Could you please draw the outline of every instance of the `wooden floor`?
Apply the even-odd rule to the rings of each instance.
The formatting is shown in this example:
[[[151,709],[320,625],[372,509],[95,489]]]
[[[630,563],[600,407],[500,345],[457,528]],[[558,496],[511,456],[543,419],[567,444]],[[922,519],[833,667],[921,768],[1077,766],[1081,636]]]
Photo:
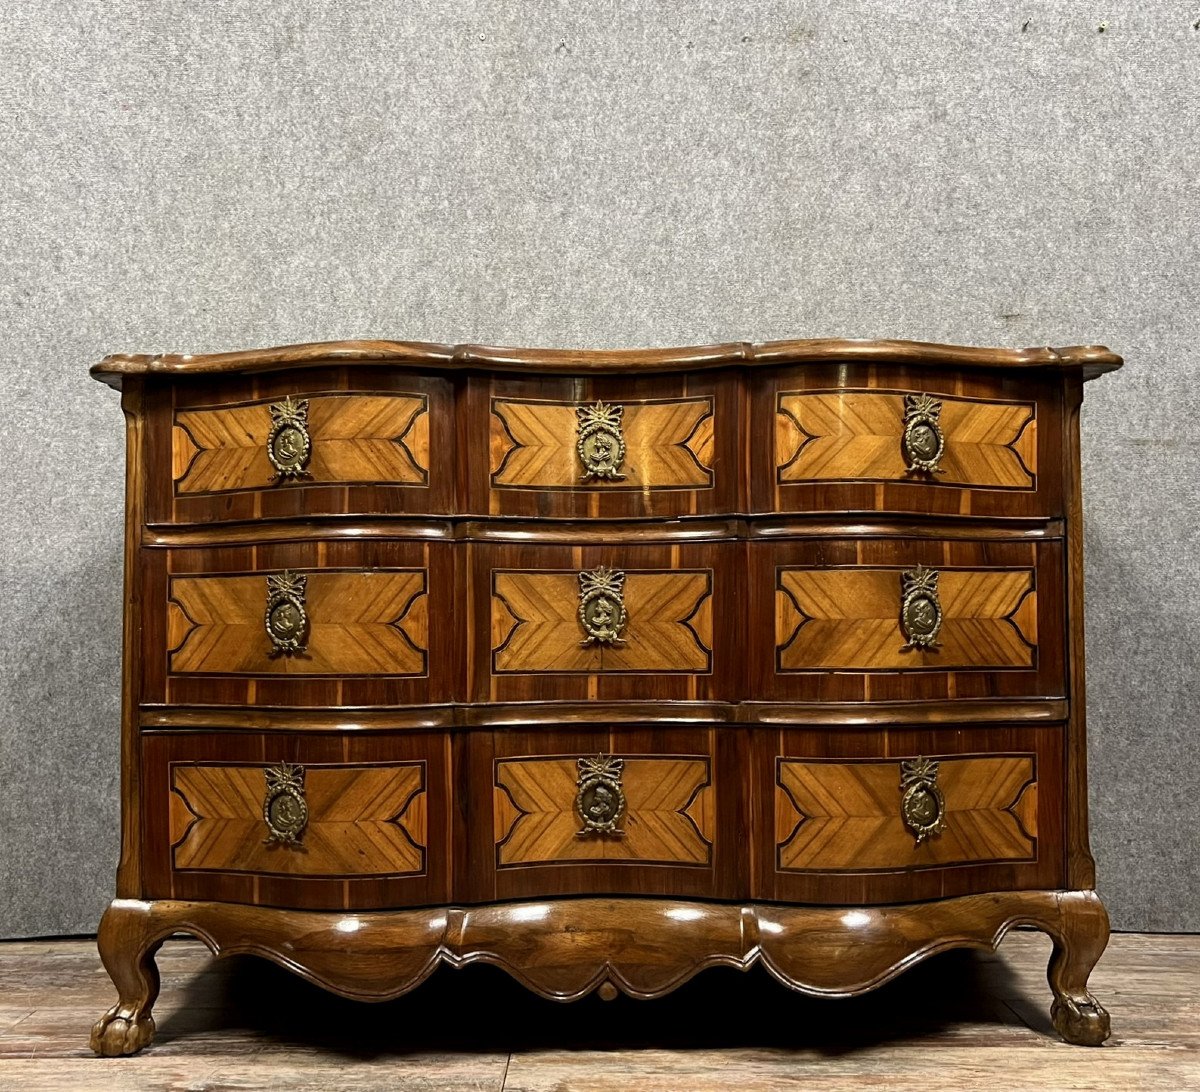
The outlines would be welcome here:
[[[114,998],[91,941],[0,942],[0,1089],[113,1090],[381,1089],[438,1090],[697,1092],[704,1089],[958,1089],[1163,1089],[1175,1092],[1200,1086],[1200,936],[1116,935],[1092,979],[1093,991],[1112,1014],[1114,1036],[1103,1049],[1070,1047],[1057,1040],[1046,1017],[1050,994],[1043,978],[1050,942],[1039,933],[1010,934],[997,956],[955,951],[929,961],[869,996],[851,1001],[815,1001],[790,993],[761,972],[708,971],[663,1001],[557,1004],[537,1000],[491,967],[441,972],[413,994],[392,1003],[368,1006],[337,999],[266,963],[246,957],[214,961],[195,940],[169,941],[159,957],[164,987],[156,1009],[158,1041],[138,1058],[101,1060],[85,1045],[90,1024]]]

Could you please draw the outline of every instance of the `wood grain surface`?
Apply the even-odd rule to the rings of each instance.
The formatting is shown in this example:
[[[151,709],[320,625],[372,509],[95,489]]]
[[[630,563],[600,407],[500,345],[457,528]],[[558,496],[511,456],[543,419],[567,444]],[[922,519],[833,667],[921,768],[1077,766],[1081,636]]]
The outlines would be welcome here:
[[[1016,725],[967,730],[903,727],[834,732],[807,725],[753,730],[749,742],[752,776],[751,813],[755,861],[751,882],[751,897],[830,905],[868,905],[997,891],[1048,888],[1064,883],[1062,783],[1064,743],[1062,725]],[[945,830],[918,845],[901,818],[900,762],[920,755],[939,761],[937,784],[945,800]]]
[[[820,669],[847,670],[983,669],[1032,668],[1037,664],[1037,599],[1034,570],[941,570],[938,588],[943,617],[936,648],[910,648],[899,622],[903,569],[779,569],[775,627],[777,646],[776,661],[780,672]]]
[[[992,861],[1037,859],[1037,786],[1034,755],[940,758],[936,783],[945,800],[944,830],[918,845],[902,818],[901,761],[815,762],[783,758],[778,761],[775,804],[778,871],[809,871],[894,872]]]
[[[582,646],[587,635],[578,618],[580,581],[578,571],[548,572],[493,570],[491,629],[493,673],[710,672],[713,636],[711,604],[712,570],[666,572],[626,571],[624,598],[628,619],[621,644]]]
[[[266,790],[265,767],[222,764],[176,764],[172,766],[169,829],[174,869],[316,876],[396,875],[423,872],[427,842],[427,818],[424,762],[375,766],[309,766],[304,769],[303,796],[309,812],[307,825],[295,845],[268,841],[263,813]]]
[[[817,364],[782,369],[748,380],[749,420],[747,458],[750,512],[880,512],[1010,519],[1017,517],[1059,518],[1064,513],[1062,377],[1052,375],[917,366],[884,362],[868,365],[825,366]],[[908,472],[902,449],[905,394],[926,394],[942,402],[941,421],[945,444],[940,473]]]
[[[621,429],[626,448],[621,481],[585,483],[581,480],[583,469],[576,447],[579,404],[495,399],[491,411],[491,478],[492,488],[613,489],[707,488],[713,480],[713,405],[711,399],[622,403]]]
[[[313,394],[301,391],[298,398],[308,401],[307,427],[312,446],[306,472],[313,482],[426,484],[430,458],[427,398],[417,395],[363,393],[347,395]],[[176,413],[172,439],[173,476],[178,493],[202,493],[268,488],[277,478],[266,449],[273,423],[269,402],[262,402],[181,410]]]
[[[1059,540],[1028,541],[860,536],[823,539],[786,538],[749,544],[748,691],[765,702],[925,702],[984,699],[1058,698],[1065,696],[1067,679],[1062,638],[1064,586],[1063,543]],[[902,574],[920,565],[938,570],[943,622],[936,649],[910,649],[900,624]]]
[[[143,735],[141,772],[146,797],[142,815],[146,895],[332,910],[430,904],[450,898],[450,749],[442,734],[416,731],[340,735],[331,733],[167,732]],[[284,762],[304,767],[304,797],[309,810],[308,823],[297,845],[268,844],[263,812],[266,793],[265,770]]]
[[[579,772],[576,756],[498,760],[493,794],[497,867],[559,861],[635,861],[709,865],[715,821],[710,764],[707,757],[624,757],[621,787],[627,800],[618,835],[581,834],[582,822],[576,806]]]
[[[747,577],[737,543],[630,544],[580,536],[573,544],[467,543],[464,551],[470,598],[464,655],[468,674],[467,697],[470,702],[621,701],[700,701],[730,698],[741,682],[743,615],[738,609]],[[588,636],[579,618],[580,574],[603,566],[626,574],[623,595],[627,615],[620,645],[583,644]]]
[[[839,390],[796,393],[783,392],[778,395],[775,440],[776,473],[780,482],[857,480],[866,481],[911,481],[901,444],[905,422],[905,392]],[[987,488],[1032,489],[1036,487],[1037,453],[1035,405],[964,399],[929,391],[942,404],[939,422],[946,442],[937,473],[925,478],[933,484]]]
[[[428,650],[427,572],[417,569],[387,572],[307,572],[306,610],[309,620],[305,651],[287,655],[275,654],[263,623],[268,588],[265,575],[174,577],[168,585],[167,639],[171,674],[338,675],[425,675]]]
[[[179,385],[151,380],[145,396],[146,524],[153,526],[235,526],[252,522],[350,515],[444,516],[455,512],[459,453],[455,445],[454,384],[448,377],[330,365],[301,372],[203,377]],[[309,401],[309,430],[312,441],[307,477],[277,481],[265,451],[271,426],[270,405],[288,398]]]

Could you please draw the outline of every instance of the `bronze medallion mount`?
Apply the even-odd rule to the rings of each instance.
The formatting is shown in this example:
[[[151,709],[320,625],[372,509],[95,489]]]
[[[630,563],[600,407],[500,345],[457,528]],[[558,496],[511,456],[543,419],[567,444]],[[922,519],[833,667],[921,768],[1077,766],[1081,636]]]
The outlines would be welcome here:
[[[286,570],[282,573],[267,575],[267,601],[264,619],[266,632],[272,643],[272,656],[305,652],[309,624],[305,604],[307,576]]]
[[[944,829],[945,801],[937,782],[939,764],[934,760],[918,757],[901,762],[901,772],[900,787],[903,792],[901,811],[905,824],[914,835],[918,846],[927,839],[941,833]]]
[[[577,760],[579,776],[577,783],[576,809],[583,823],[583,827],[576,835],[582,837],[595,834],[619,837],[625,833],[617,827],[625,811],[626,801],[621,782],[624,760],[610,756],[599,755],[595,758],[582,758]]]
[[[267,844],[277,843],[288,845],[298,843],[308,823],[309,814],[304,792],[305,767],[284,762],[265,770],[266,788],[263,809],[263,817],[268,829],[268,837],[263,841]]]
[[[309,400],[296,400],[289,395],[284,401],[271,404],[270,408],[273,424],[266,443],[267,457],[276,471],[273,481],[278,482],[291,479],[310,478],[307,468],[312,448],[308,425]]]
[[[626,447],[622,430],[623,406],[607,404],[598,400],[594,405],[577,407],[576,412],[578,421],[577,440],[577,452],[585,471],[580,481],[624,481],[626,476],[620,472],[625,457]]]
[[[578,616],[586,636],[580,647],[586,647],[593,644],[606,645],[620,645],[625,643],[620,635],[627,621],[627,613],[624,601],[625,573],[601,566],[593,570],[579,573],[580,586]]]
[[[937,570],[918,565],[915,569],[903,571],[901,578],[901,597],[900,622],[902,633],[906,641],[902,649],[937,649],[937,641],[943,621],[943,614],[938,592],[939,574]]]
[[[905,395],[905,414],[902,441],[903,454],[908,463],[907,472],[942,473],[939,464],[945,450],[945,438],[940,425],[941,402],[929,395],[923,393]]]

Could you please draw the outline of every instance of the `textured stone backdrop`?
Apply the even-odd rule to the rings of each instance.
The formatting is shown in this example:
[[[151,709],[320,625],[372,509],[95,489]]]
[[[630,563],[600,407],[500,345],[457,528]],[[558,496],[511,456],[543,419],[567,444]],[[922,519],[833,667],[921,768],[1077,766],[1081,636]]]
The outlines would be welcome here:
[[[1102,889],[1120,929],[1200,929],[1198,506],[1200,502],[1200,291],[1200,7],[1179,3],[719,2],[510,2],[7,0],[0,15],[0,361],[0,500],[4,521],[0,617],[0,936],[91,931],[110,892],[116,862],[122,425],[115,394],[88,379],[85,368],[107,351],[208,351],[320,339],[378,337],[568,346],[628,346],[807,336],[898,337],[1013,346],[1101,341],[1128,355],[1128,369],[1089,386],[1084,422],[1093,839]]]

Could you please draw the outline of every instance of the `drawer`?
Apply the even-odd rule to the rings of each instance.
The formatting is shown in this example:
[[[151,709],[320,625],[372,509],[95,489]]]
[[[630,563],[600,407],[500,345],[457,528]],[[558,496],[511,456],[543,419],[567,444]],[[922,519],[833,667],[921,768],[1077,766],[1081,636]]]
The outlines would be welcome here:
[[[145,872],[148,897],[228,901],[300,908],[385,907],[448,900],[448,769],[444,737],[418,733],[382,733],[364,737],[239,733],[162,733],[142,737]]]
[[[1018,542],[869,539],[864,538],[750,543],[753,682],[755,697],[767,701],[898,701],[1009,697],[1061,697],[1065,695],[1063,557],[1060,539]]]
[[[741,891],[737,875],[746,855],[737,840],[743,809],[743,779],[737,776],[739,737],[714,730],[565,729],[471,733],[469,748],[470,875],[461,887],[471,901],[573,894],[643,894],[736,897]]]
[[[216,548],[150,549],[143,551],[146,592],[143,700],[151,703],[256,706],[370,706],[436,703],[452,700],[457,660],[453,629],[454,567],[450,543],[340,541]]]
[[[756,852],[760,854],[761,885],[754,898],[851,905],[930,899],[997,890],[1052,889],[1063,885],[1062,726],[958,730],[901,729],[882,732],[760,731],[754,736],[754,779],[758,788]]]
[[[683,546],[538,546],[489,544],[468,546],[474,622],[471,658],[471,701],[570,700],[714,700],[726,697],[735,674],[732,621],[740,575],[735,563],[736,542]]]
[[[467,415],[470,511],[482,515],[629,518],[739,512],[739,426],[737,381],[731,373],[687,377],[657,376],[537,377],[481,377],[470,381]]]
[[[1051,380],[892,366],[784,369],[755,386],[751,423],[751,475],[754,512],[876,511],[1036,517],[1062,515],[1062,394]]]
[[[453,512],[454,466],[452,388],[448,380],[347,369],[331,369],[197,384],[179,384],[151,395],[148,419],[151,470],[147,517],[150,522],[196,522],[341,514],[437,514]]]

